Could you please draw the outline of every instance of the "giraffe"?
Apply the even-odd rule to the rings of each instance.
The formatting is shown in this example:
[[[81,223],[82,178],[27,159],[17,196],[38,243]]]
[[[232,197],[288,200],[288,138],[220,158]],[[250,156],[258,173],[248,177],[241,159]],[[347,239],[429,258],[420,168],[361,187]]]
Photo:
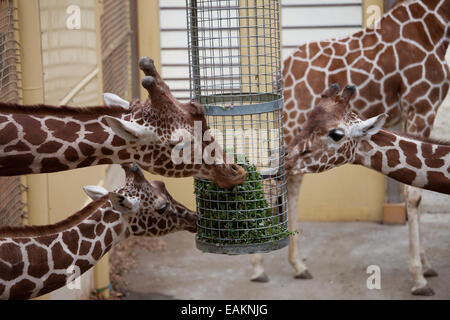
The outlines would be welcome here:
[[[445,55],[450,39],[450,2],[445,0],[399,0],[391,10],[382,16],[374,28],[366,28],[349,36],[328,40],[307,43],[298,47],[283,63],[284,126],[285,145],[289,145],[296,135],[296,130],[303,125],[314,107],[319,101],[321,94],[331,83],[336,83],[343,87],[350,82],[357,86],[357,93],[350,105],[352,110],[359,116],[366,119],[384,113],[388,115],[384,127],[391,128],[398,126],[405,119],[407,133],[419,135],[424,138],[429,137],[438,108],[447,94],[450,82],[449,69],[445,59]],[[290,231],[297,230],[298,197],[303,175],[289,175],[287,183],[289,226]],[[411,243],[422,248],[419,234],[418,211],[417,206],[420,202],[421,192],[407,187],[406,190],[409,225],[413,229]],[[295,270],[295,279],[311,279],[312,275],[301,259],[298,247],[299,234],[290,237],[288,260]],[[254,255],[252,259],[253,268],[252,281],[269,281],[262,265],[263,255]],[[426,261],[425,275],[430,276],[438,275]]]
[[[245,171],[239,166],[230,161],[214,140],[193,143],[191,148],[196,148],[203,152],[207,148],[214,151],[210,162],[202,161],[190,161],[174,164],[172,160],[173,152],[180,147],[181,142],[194,137],[195,129],[200,128],[200,133],[205,135],[208,129],[204,109],[197,102],[182,103],[173,97],[169,88],[159,75],[151,59],[145,57],[140,60],[140,64],[146,74],[143,83],[149,94],[149,99],[144,103],[137,99],[129,103],[116,96],[108,94],[104,96],[107,106],[102,106],[79,108],[64,106],[60,107],[45,105],[28,106],[0,103],[0,176],[10,176],[39,173],[49,173],[96,165],[109,164],[136,163],[144,169],[152,173],[174,178],[194,176],[211,180],[223,188],[228,188],[245,181]],[[195,152],[191,152],[191,160],[194,159]]]
[[[348,108],[349,102],[355,91],[355,86],[346,86],[341,96],[337,94],[340,88],[336,85],[332,85],[323,95],[319,103],[310,114],[302,129],[287,148],[287,167],[290,174],[307,173],[319,173],[347,163],[361,165],[380,172],[396,180],[405,184],[441,193],[450,194],[450,143],[430,140],[381,129],[386,121],[386,114],[381,114],[367,120],[362,120]]]
[[[123,187],[113,192],[109,192],[98,186],[85,187],[85,191],[94,201],[67,219],[54,225],[26,227],[4,227],[0,229],[0,299],[27,299],[37,297],[62,287],[72,280],[74,275],[79,276],[91,268],[118,242],[132,235],[138,236],[155,237],[182,230],[196,232],[196,214],[174,200],[160,181],[147,181],[138,166],[123,165],[126,175],[126,183]]]
[[[382,129],[387,117],[384,113],[366,120],[361,120],[349,107],[349,102],[355,91],[355,86],[346,86],[341,96],[338,95],[339,85],[332,85],[323,95],[319,103],[313,110],[302,128],[287,148],[287,166],[290,174],[305,173],[315,173],[322,172],[347,163],[362,165],[382,173],[400,182],[417,187],[443,193],[450,194],[450,143],[435,141],[388,131]],[[410,268],[414,278],[413,294],[420,295],[432,295],[433,291],[428,285],[417,262],[421,260],[426,265],[423,251],[411,243],[413,258],[410,262]]]

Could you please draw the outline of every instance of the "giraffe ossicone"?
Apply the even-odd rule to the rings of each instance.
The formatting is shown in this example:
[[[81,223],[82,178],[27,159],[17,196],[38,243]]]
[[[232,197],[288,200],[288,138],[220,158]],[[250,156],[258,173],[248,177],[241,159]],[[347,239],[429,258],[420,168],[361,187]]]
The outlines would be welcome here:
[[[362,120],[348,107],[350,98],[353,94],[351,87],[346,88],[340,97],[335,88],[330,87],[326,92],[305,123],[303,130],[297,135],[288,147],[287,167],[290,174],[316,173],[325,171],[347,163],[362,165],[380,172],[400,182],[413,186],[447,194],[450,194],[450,143],[427,140],[382,129],[388,115],[381,114],[366,120]]]
[[[126,175],[126,184],[121,188],[110,193],[102,187],[94,186],[85,187],[85,191],[94,201],[67,219],[51,226],[9,227],[0,228],[0,299],[28,299],[42,295],[62,287],[72,280],[75,272],[78,277],[91,268],[118,242],[132,235],[154,237],[180,231],[196,232],[196,213],[188,209],[172,198],[161,181],[146,181],[141,170],[136,169],[129,165],[122,165]]]

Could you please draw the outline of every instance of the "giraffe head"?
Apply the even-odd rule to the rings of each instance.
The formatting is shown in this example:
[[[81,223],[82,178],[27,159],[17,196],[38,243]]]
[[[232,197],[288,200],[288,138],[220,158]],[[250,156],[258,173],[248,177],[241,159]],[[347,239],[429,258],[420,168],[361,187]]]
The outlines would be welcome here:
[[[342,94],[338,95],[339,87],[337,84],[332,84],[330,88],[323,93],[318,105],[314,108],[303,126],[299,131],[287,148],[287,170],[294,174],[301,173],[315,173],[322,172],[347,163],[351,163],[354,161],[358,144],[363,139],[369,137],[377,133],[384,126],[386,115],[382,114],[364,121],[358,119],[351,111],[349,106],[349,102],[355,91],[355,86],[346,86]]]
[[[167,84],[163,81],[150,58],[144,57],[139,62],[140,67],[146,75],[142,82],[143,87],[148,91],[149,97],[145,104],[138,100],[133,100],[130,104],[131,114],[124,118],[106,117],[105,120],[114,132],[128,143],[134,144],[136,152],[133,161],[146,170],[150,168],[152,172],[162,175],[176,178],[194,176],[214,181],[219,187],[228,188],[243,182],[246,176],[245,170],[226,157],[224,152],[209,134],[204,109],[199,103],[192,101],[183,104],[173,96]],[[127,105],[122,101],[118,101],[108,95],[104,97],[112,104]],[[182,161],[174,161],[174,155],[179,155],[182,149]],[[204,161],[204,154],[210,154],[208,161]],[[206,153],[207,148],[213,152]]]
[[[96,186],[89,186],[84,188],[85,192],[94,200],[95,200],[107,195],[114,209],[120,212],[128,219],[129,229],[130,233],[137,236],[161,236],[173,232],[185,230],[191,232],[196,232],[196,225],[197,217],[195,213],[173,199],[166,189],[164,183],[159,181],[148,182],[142,172],[136,165],[122,165],[126,176],[126,184],[121,188],[112,192],[109,192],[103,188]]]

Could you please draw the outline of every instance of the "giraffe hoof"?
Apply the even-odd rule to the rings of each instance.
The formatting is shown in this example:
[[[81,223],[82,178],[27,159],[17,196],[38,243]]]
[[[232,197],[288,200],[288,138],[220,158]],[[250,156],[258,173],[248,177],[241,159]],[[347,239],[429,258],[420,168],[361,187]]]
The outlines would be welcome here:
[[[155,70],[154,62],[153,59],[152,59],[148,57],[142,57],[139,61],[139,68],[148,76],[152,74],[149,74]]]
[[[253,282],[264,283],[268,283],[269,281],[269,277],[265,274],[267,273],[264,273],[256,277],[252,277],[251,280]]]
[[[413,294],[411,295],[420,296],[432,296],[435,294],[433,289],[427,285],[424,285],[426,286],[415,288],[413,288],[411,292]]]
[[[438,273],[432,268],[428,268],[430,269],[425,270],[423,274],[424,277],[437,277],[438,275]]]
[[[148,90],[149,90],[152,84],[154,83],[155,79],[151,76],[147,76],[143,78],[142,83],[143,87]]]
[[[308,270],[306,270],[302,272],[301,273],[294,276],[295,279],[302,279],[306,280],[309,279],[313,279],[313,277]]]

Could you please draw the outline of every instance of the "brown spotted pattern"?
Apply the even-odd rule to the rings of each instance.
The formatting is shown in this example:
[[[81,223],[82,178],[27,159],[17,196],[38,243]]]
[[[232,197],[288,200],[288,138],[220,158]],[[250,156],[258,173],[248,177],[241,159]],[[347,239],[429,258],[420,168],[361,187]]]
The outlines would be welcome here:
[[[443,193],[450,194],[450,143],[434,142],[380,129],[372,132],[360,133],[361,125],[365,122],[358,118],[356,114],[352,113],[348,105],[352,89],[347,87],[344,91],[343,96],[348,92],[347,99],[337,96],[337,91],[331,88],[326,92],[306,122],[304,128],[287,148],[289,155],[287,159],[289,170],[294,173],[311,173],[322,172],[347,163],[359,164],[375,170],[405,184]],[[340,138],[332,139],[336,131],[342,133]],[[370,128],[375,126],[375,122],[366,125]]]
[[[449,82],[449,70],[444,57],[449,41],[450,2],[442,0],[414,0],[399,3],[394,9],[388,12],[382,18],[378,29],[367,28],[350,36],[326,41],[313,42],[302,45],[285,60],[283,71],[285,107],[285,133],[286,145],[294,139],[297,127],[302,127],[314,107],[318,103],[321,93],[333,83],[337,83],[342,87],[350,83],[357,87],[357,93],[351,104],[351,108],[360,117],[366,119],[382,113],[388,113],[386,127],[397,125],[403,116],[407,123],[407,132],[417,134],[425,138],[429,136],[438,108],[448,92]]]
[[[388,116],[385,126],[392,129],[403,120],[407,122],[407,132],[425,138],[429,136],[437,111],[448,91],[449,85],[449,69],[446,63],[445,55],[449,42],[450,0],[397,0],[395,7],[381,18],[380,27],[375,29],[365,29],[346,37],[303,44],[284,61],[283,72],[285,108],[284,106],[285,140],[286,145],[293,143],[300,127],[304,129],[306,122],[319,102],[321,94],[330,84],[337,83],[342,87],[348,84],[354,84],[357,88],[356,98],[351,101],[351,109],[363,120],[386,112]],[[289,175],[288,182],[290,231],[297,230],[298,197],[303,175]],[[296,278],[310,279],[311,275],[302,260],[298,247],[299,237],[294,235],[289,247],[289,261],[294,268]],[[418,223],[411,226],[411,248],[419,248]],[[266,278],[261,262],[254,264],[254,272],[259,277]],[[426,281],[416,281],[417,292],[428,292],[422,288]],[[352,157],[350,153],[337,158],[340,163]],[[411,265],[420,264],[415,256],[411,252]],[[410,215],[418,212],[411,207],[407,207]],[[408,192],[408,201],[411,195],[418,196],[417,192]],[[396,155],[390,154],[392,162],[396,163]],[[321,164],[315,164],[314,171],[320,170]],[[426,263],[424,250],[421,255]],[[410,216],[410,221],[416,220]],[[407,204],[417,202],[413,200]]]
[[[368,137],[365,140],[371,147],[370,151],[360,145],[356,146],[355,153],[359,156],[357,161],[353,162],[376,170],[394,179],[403,183],[425,189],[443,193],[450,194],[450,144],[446,144],[442,142],[430,142],[405,136],[392,132],[381,130],[376,135]],[[388,146],[378,144],[384,140],[394,140],[393,146]]]
[[[64,286],[69,280],[73,280],[73,274],[80,275],[96,264],[98,260],[118,242],[131,234],[139,236],[159,236],[182,230],[196,232],[196,214],[172,199],[162,183],[157,181],[148,182],[137,167],[123,166],[127,176],[125,186],[117,191],[99,198],[68,219],[55,225],[39,227],[0,228],[0,299],[28,299],[42,295]],[[125,199],[131,199],[136,205],[135,211],[123,205]]]
[[[155,69],[153,63],[149,63],[151,68],[145,70],[153,81],[147,84],[149,99],[144,103],[138,100],[132,101],[129,110],[110,108],[91,107],[79,109],[69,107],[35,106],[16,106],[0,103],[0,176],[12,176],[36,173],[47,173],[105,164],[116,164],[137,163],[144,169],[152,173],[175,178],[194,176],[215,181],[221,187],[228,188],[245,181],[245,171],[233,163],[209,165],[204,162],[195,166],[188,163],[174,166],[172,162],[172,152],[175,145],[171,136],[176,132],[184,131],[194,136],[195,122],[201,122],[203,133],[208,130],[204,110],[200,105],[194,102],[182,103],[175,99],[167,86]],[[149,135],[152,131],[155,141],[150,142],[140,138],[130,139],[121,138],[108,124],[107,118],[119,119],[139,128],[140,133]],[[227,158],[219,146],[215,155],[217,160]],[[203,148],[213,142],[203,142]]]

